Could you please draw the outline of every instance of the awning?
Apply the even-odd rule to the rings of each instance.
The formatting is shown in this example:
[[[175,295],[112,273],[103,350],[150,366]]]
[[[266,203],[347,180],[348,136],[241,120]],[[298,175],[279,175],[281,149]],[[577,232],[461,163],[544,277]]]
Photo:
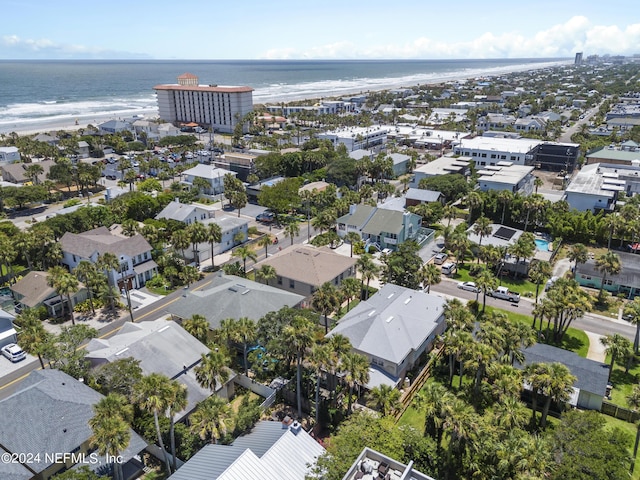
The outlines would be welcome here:
[[[400,380],[400,379],[395,377],[381,369],[375,366],[370,365],[369,370],[369,380],[365,386],[369,391],[375,387],[379,387],[384,384],[394,388],[396,387]]]
[[[7,330],[6,331],[0,332],[0,341],[4,340],[17,334],[16,330],[13,328]]]
[[[134,272],[136,275],[141,274],[158,267],[157,263],[155,261],[151,260],[135,266],[134,267]]]

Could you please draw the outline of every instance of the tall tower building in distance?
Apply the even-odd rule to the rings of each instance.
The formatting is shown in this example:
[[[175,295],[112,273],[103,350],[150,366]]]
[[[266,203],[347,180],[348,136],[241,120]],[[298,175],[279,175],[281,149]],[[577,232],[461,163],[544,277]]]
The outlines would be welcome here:
[[[581,65],[583,62],[583,52],[577,52],[575,55],[574,65]]]

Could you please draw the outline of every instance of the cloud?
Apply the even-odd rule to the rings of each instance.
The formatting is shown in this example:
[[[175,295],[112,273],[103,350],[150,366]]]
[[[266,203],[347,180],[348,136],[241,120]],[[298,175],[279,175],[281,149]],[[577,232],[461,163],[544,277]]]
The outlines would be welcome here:
[[[0,38],[0,58],[49,59],[64,59],[68,58],[91,59],[120,58],[151,58],[147,55],[128,52],[117,51],[83,45],[73,44],[58,44],[46,38],[36,39],[24,39],[14,35],[8,35]]]
[[[490,58],[539,58],[572,57],[576,51],[583,51],[588,54],[603,54],[607,53],[628,55],[638,53],[640,42],[640,23],[629,25],[622,29],[617,26],[593,25],[585,16],[574,16],[565,22],[537,32],[532,36],[526,37],[516,32],[506,32],[498,34],[486,32],[471,40],[450,42],[424,37],[419,37],[404,44],[383,44],[362,46],[349,42],[337,42],[317,46],[303,50],[294,48],[271,49],[260,57],[271,59],[299,59],[312,58],[335,59],[346,58],[379,59],[392,59],[396,58],[411,59],[431,58],[436,59],[465,58],[473,59]]]

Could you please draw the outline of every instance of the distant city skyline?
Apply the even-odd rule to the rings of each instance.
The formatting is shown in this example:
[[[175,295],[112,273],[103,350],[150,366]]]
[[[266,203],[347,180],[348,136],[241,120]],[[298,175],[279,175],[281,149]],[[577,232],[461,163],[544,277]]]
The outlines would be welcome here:
[[[576,52],[584,52],[585,57],[594,54],[630,55],[640,53],[640,23],[634,14],[637,5],[630,0],[612,0],[605,4],[580,0],[540,0],[532,4],[485,1],[431,2],[411,0],[395,4],[380,0],[339,2],[335,0],[296,2],[291,0],[228,2],[194,0],[184,3],[165,0],[134,2],[115,0],[103,5],[88,4],[79,0],[52,2],[45,0],[0,0],[4,31],[0,35],[0,59],[338,59],[457,59],[508,58],[573,58]]]

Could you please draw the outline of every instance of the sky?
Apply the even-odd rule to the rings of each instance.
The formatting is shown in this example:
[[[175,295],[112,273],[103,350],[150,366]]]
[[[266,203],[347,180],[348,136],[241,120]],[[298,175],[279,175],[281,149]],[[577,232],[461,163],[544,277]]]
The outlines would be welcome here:
[[[178,60],[257,59],[406,59],[567,58],[582,50],[583,54],[640,54],[640,17],[637,13],[637,0],[538,0],[531,2],[496,0],[475,1],[405,0],[399,2],[374,0],[247,0],[239,1],[217,0],[112,0],[100,3],[83,0],[0,0],[0,59],[174,59]]]

